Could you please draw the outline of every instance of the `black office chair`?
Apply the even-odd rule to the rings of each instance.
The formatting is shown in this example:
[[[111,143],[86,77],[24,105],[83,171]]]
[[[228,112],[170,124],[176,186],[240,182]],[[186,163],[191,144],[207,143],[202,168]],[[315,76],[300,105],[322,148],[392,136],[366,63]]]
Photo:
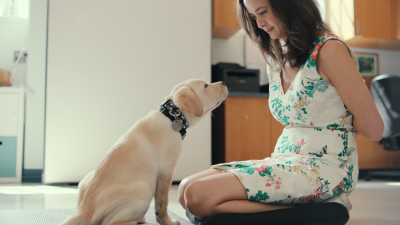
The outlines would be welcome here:
[[[382,140],[379,142],[384,149],[392,151],[396,150],[400,150],[400,76],[394,75],[390,75],[386,74],[384,75],[380,75],[376,77],[372,80],[370,89],[373,99],[384,122],[384,132]]]
[[[380,144],[385,150],[394,151],[400,150],[400,76],[384,74],[386,75],[379,75],[372,80],[370,89],[373,99],[384,122],[384,132],[382,140],[381,138]],[[393,178],[400,179],[400,169],[383,169],[381,170],[359,170],[359,177],[363,177],[366,181],[370,181],[373,177],[378,178]]]

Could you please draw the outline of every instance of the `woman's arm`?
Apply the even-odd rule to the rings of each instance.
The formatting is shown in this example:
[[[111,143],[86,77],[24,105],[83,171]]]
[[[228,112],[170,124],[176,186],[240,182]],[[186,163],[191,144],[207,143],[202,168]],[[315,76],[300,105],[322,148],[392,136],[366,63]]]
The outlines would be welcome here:
[[[317,56],[317,68],[321,75],[327,76],[333,84],[337,90],[339,95],[345,104],[352,113],[354,117],[353,121],[353,125],[360,134],[371,140],[377,141],[381,140],[384,129],[384,123],[376,107],[371,95],[349,53],[346,46],[341,42],[337,40],[330,40],[323,44]]]

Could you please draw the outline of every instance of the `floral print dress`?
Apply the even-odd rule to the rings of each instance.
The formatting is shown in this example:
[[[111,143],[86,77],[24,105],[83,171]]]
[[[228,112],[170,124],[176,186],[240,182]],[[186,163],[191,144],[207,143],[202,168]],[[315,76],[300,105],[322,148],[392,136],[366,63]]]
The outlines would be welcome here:
[[[316,64],[317,55],[320,48],[326,41],[334,39],[339,40],[337,36],[326,32],[314,42],[311,49],[309,58],[300,69],[286,93],[283,92],[279,70],[271,68],[267,71],[270,80],[269,93],[269,107],[275,119],[286,126],[278,140],[271,156],[261,160],[239,161],[214,165],[210,168],[225,169],[238,177],[247,191],[249,200],[267,203],[274,203],[298,205],[321,202],[342,192],[349,194],[355,189],[358,176],[358,157],[356,147],[355,134],[352,124],[353,116],[341,99],[335,87],[330,85],[323,80],[317,71]],[[356,66],[357,61],[351,49],[343,42],[346,46]]]

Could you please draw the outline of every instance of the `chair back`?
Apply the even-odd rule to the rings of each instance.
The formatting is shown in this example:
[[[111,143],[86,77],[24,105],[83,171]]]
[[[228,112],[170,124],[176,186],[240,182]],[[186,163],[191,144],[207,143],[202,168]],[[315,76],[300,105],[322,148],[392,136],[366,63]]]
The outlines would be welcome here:
[[[380,75],[376,77],[372,80],[370,89],[373,99],[382,118],[384,123],[384,132],[382,140],[380,142],[384,149],[391,150],[400,150],[400,76],[394,75],[384,74],[386,75]]]

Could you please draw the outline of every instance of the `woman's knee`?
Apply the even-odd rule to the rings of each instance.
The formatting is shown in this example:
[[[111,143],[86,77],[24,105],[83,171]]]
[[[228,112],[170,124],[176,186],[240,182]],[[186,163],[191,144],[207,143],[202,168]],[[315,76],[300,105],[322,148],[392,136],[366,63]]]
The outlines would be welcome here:
[[[178,188],[178,198],[179,202],[183,208],[187,210],[185,200],[185,191],[187,187],[193,180],[192,180],[188,177],[184,179],[183,179],[179,185]]]
[[[189,211],[194,214],[197,215],[197,213],[202,206],[202,202],[204,205],[207,196],[203,193],[205,189],[206,185],[203,181],[188,179],[190,178],[185,178],[180,184],[178,188],[178,198],[181,205],[184,209]]]
[[[207,186],[206,182],[200,180],[196,180],[188,184],[184,193],[185,205],[187,210],[199,218],[203,218],[211,212],[209,212],[211,209],[212,205],[208,204],[209,203],[206,186]]]
[[[183,179],[180,184],[178,188],[178,197],[179,201],[183,208],[184,208],[187,210],[186,206],[185,197],[185,192],[187,187],[194,181],[201,178],[217,174],[221,173],[225,170],[219,169],[209,169],[196,174],[190,176]]]

